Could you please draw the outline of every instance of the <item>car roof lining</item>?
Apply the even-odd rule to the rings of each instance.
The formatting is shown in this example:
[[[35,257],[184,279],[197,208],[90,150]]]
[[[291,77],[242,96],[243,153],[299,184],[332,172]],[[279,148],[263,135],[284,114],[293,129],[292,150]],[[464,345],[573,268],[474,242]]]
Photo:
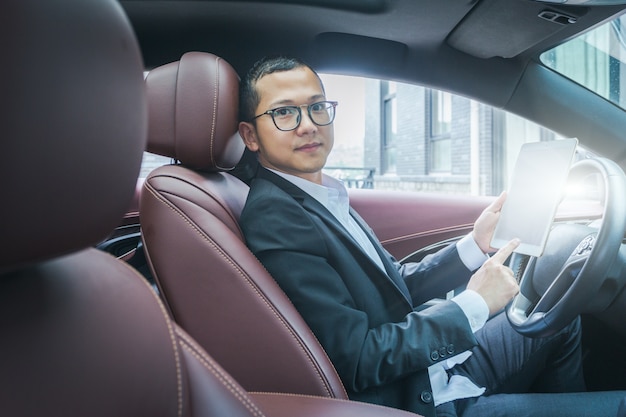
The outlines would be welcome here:
[[[264,55],[286,54],[299,56],[321,71],[348,72],[375,77],[384,76],[392,79],[435,86],[439,86],[437,71],[447,72],[446,67],[464,65],[475,69],[471,73],[482,73],[485,80],[493,81],[495,74],[506,74],[508,87],[500,86],[509,93],[517,82],[526,63],[543,50],[568,38],[580,27],[590,27],[616,14],[623,6],[586,7],[549,5],[525,0],[485,0],[477,1],[455,0],[367,0],[364,6],[354,5],[360,1],[342,0],[338,3],[324,0],[275,0],[270,3],[281,7],[268,9],[267,3],[251,1],[179,0],[121,0],[139,38],[146,66],[150,68],[177,60],[185,52],[196,50],[214,53],[229,61],[240,73]],[[539,13],[547,8],[577,17],[577,21],[572,28],[538,18]],[[451,87],[462,94],[467,81],[467,71],[451,71],[462,82]],[[524,35],[502,37],[502,32],[522,26]],[[500,92],[499,97],[486,97],[487,101],[501,105],[507,100]],[[513,65],[497,62],[500,57],[517,62]],[[469,94],[474,90],[470,86],[465,94]]]

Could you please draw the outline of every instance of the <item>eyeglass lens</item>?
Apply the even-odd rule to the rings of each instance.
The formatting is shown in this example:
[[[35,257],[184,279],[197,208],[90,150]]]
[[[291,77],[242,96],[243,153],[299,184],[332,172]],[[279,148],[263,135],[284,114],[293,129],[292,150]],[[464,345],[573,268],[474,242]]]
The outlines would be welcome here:
[[[271,114],[277,128],[281,130],[292,130],[297,128],[301,120],[301,108],[298,106],[285,106],[273,110]],[[310,118],[313,123],[320,126],[328,125],[334,120],[335,110],[335,106],[333,102],[318,102],[307,106],[307,111]]]

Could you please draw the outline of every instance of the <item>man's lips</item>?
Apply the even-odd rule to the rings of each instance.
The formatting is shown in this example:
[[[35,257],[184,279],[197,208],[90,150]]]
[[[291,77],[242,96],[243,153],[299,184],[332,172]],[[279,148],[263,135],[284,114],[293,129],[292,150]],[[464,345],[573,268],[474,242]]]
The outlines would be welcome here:
[[[297,151],[303,151],[307,152],[309,151],[313,151],[317,149],[322,146],[321,143],[308,143],[310,144],[306,144],[295,149]]]

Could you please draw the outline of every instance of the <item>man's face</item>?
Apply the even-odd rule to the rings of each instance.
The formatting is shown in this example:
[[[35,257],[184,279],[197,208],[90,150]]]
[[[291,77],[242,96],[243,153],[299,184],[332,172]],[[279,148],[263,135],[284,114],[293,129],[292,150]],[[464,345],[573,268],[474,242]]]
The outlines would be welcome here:
[[[283,106],[296,105],[301,107],[302,118],[298,127],[290,131],[280,131],[275,125],[270,115],[264,115],[256,119],[256,126],[250,123],[243,123],[239,130],[248,148],[253,152],[257,152],[259,161],[265,167],[306,179],[321,184],[321,171],[333,146],[334,138],[333,125],[317,126],[310,119],[305,106],[326,99],[318,78],[309,68],[303,67],[292,70],[268,74],[257,81],[256,88],[261,99],[254,114],[260,114],[268,110]]]

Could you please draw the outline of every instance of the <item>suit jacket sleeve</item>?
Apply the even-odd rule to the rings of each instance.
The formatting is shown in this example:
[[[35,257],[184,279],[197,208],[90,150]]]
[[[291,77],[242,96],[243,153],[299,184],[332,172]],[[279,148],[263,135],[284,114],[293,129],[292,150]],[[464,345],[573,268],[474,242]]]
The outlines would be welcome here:
[[[414,262],[401,264],[378,243],[380,256],[388,259],[393,266],[394,271],[402,277],[412,300],[414,306],[418,306],[432,299],[443,295],[466,284],[472,273],[462,262],[455,244],[451,244],[435,253],[428,255],[419,262]],[[357,221],[371,236],[373,242],[379,243],[374,232],[358,214],[353,211],[353,215]]]
[[[435,253],[427,256],[419,262],[408,263],[404,264],[396,263],[397,269],[399,273],[403,278],[411,295],[414,305],[417,306],[467,284],[472,272],[465,267],[458,254],[456,245],[452,244]]]
[[[453,302],[447,301],[422,311],[413,311],[412,306],[383,273],[371,274],[371,268],[363,266],[360,258],[352,253],[351,245],[329,229],[322,219],[306,209],[278,187],[257,185],[251,191],[240,221],[248,246],[279,284],[308,324],[328,354],[348,390],[357,392],[389,383],[415,372],[427,372],[427,368],[447,356],[432,353],[444,351],[449,355],[469,349],[477,343],[462,310]]]

